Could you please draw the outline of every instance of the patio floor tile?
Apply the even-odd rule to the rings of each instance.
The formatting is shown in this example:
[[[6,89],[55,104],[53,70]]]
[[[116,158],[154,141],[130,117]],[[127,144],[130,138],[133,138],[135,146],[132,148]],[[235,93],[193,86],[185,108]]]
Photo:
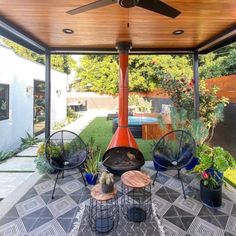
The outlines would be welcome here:
[[[209,235],[220,236],[229,236],[236,235],[236,204],[224,195],[222,207],[218,209],[212,209],[202,205],[197,187],[197,181],[191,177],[184,176],[185,189],[187,194],[187,199],[184,199],[180,182],[171,171],[169,176],[167,171],[164,173],[159,173],[157,180],[152,188],[152,195],[153,215],[145,221],[139,224],[130,222],[126,220],[121,211],[119,225],[108,236],[139,236],[144,235],[151,236],[153,235],[158,236],[163,229],[166,235],[181,236],[205,236]],[[40,235],[61,236],[70,235],[70,232],[74,232],[73,236],[75,235],[84,236],[95,235],[91,230],[88,224],[88,208],[91,186],[84,187],[82,179],[78,172],[71,172],[74,176],[69,176],[59,180],[55,193],[54,199],[51,199],[52,189],[56,175],[44,175],[11,209],[0,221],[0,235],[17,235],[21,236]],[[116,177],[116,184],[121,187],[120,177]],[[119,191],[119,204],[122,195],[121,191]],[[149,173],[154,173],[152,169]],[[146,166],[145,171],[148,171]]]
[[[233,207],[231,214],[232,215],[236,217],[236,204],[234,204]]]
[[[162,186],[155,194],[168,201],[171,203],[173,203],[180,195],[180,193],[176,192],[176,191],[165,186]]]
[[[191,234],[189,235],[196,236],[194,235],[198,236],[209,235],[220,236],[224,235],[224,230],[223,230],[216,226],[212,224],[211,223],[197,217],[196,217],[192,224],[191,225],[188,231]]]
[[[0,227],[0,235],[10,235],[19,236],[26,235],[27,233],[27,232],[21,219],[16,219],[8,223],[1,226]]]

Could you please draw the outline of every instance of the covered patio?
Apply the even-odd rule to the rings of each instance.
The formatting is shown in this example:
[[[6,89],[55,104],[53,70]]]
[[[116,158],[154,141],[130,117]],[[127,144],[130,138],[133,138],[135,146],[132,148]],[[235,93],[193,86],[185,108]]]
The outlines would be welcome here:
[[[51,54],[81,54],[118,55],[121,50],[117,50],[116,45],[122,42],[131,46],[124,52],[129,55],[170,54],[189,54],[193,60],[194,100],[195,118],[199,118],[199,54],[205,54],[236,41],[236,3],[232,1],[177,1],[171,0],[165,1],[171,9],[164,4],[163,8],[152,9],[153,5],[163,3],[156,0],[150,5],[143,5],[143,1],[134,1],[134,6],[127,8],[122,7],[122,1],[116,2],[120,4],[112,4],[116,1],[98,1],[99,8],[93,9],[89,6],[74,15],[67,11],[92,3],[91,1],[83,0],[79,2],[73,1],[56,1],[50,0],[46,2],[30,1],[25,2],[23,7],[22,1],[16,0],[9,1],[3,0],[0,4],[0,35],[20,44],[37,53],[45,55],[46,61],[45,65],[46,105],[45,138],[49,137],[51,133],[50,121],[51,105]],[[0,211],[4,213],[0,217],[0,235],[94,235],[88,224],[88,207],[90,196],[90,187],[84,187],[81,175],[77,172],[72,172],[68,177],[59,180],[56,189],[55,199],[51,198],[55,175],[37,175],[23,187],[0,203]],[[195,174],[183,173],[183,180],[186,191],[187,199],[184,199],[180,183],[175,172],[170,171],[158,174],[158,178],[152,189],[152,205],[153,213],[151,218],[141,223],[129,223],[120,213],[120,223],[109,235],[215,235],[223,235],[227,236],[236,235],[236,205],[235,190],[224,189],[222,206],[218,209],[210,209],[202,204],[199,194],[199,182]],[[151,162],[146,162],[142,170],[154,178],[155,170]],[[119,204],[121,195],[121,183],[120,178],[116,176],[115,180],[118,190]]]

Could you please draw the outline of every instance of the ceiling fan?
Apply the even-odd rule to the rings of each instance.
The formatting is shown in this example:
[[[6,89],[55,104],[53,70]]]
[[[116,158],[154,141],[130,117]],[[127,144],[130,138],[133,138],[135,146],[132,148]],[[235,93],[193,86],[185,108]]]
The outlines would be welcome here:
[[[118,3],[121,7],[125,8],[129,8],[137,6],[163,15],[173,18],[177,17],[181,12],[174,8],[159,0],[99,0],[94,2],[93,2],[83,6],[67,11],[67,13],[73,15],[77,14],[91,10],[99,8],[113,4]]]

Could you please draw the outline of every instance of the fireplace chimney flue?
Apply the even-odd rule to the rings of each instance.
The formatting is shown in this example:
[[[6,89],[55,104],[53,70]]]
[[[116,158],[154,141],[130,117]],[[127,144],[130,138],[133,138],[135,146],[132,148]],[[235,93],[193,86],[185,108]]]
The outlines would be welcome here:
[[[119,53],[119,100],[118,127],[109,144],[108,148],[103,157],[104,163],[103,163],[108,169],[110,171],[116,174],[121,174],[126,171],[130,170],[139,169],[144,163],[144,159],[142,153],[139,151],[138,146],[128,126],[128,62],[129,52],[131,48],[131,43],[123,42],[118,43],[116,47]]]

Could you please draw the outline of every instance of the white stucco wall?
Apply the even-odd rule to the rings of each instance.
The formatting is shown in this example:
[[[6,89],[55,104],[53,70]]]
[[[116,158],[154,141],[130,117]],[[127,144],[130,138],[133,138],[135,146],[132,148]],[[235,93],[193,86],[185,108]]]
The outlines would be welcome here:
[[[25,59],[18,56],[12,51],[6,48],[0,46],[0,83],[9,84],[9,97],[10,101],[9,108],[9,119],[7,120],[0,121],[0,151],[7,151],[16,149],[20,144],[20,137],[25,137],[25,133],[26,131],[33,135],[33,94],[29,95],[26,94],[26,87],[34,85],[34,80],[38,80],[45,81],[45,66]],[[53,70],[51,72],[51,126],[56,122],[64,120],[66,116],[66,83],[67,75]],[[57,95],[56,90],[61,90],[61,96]]]

